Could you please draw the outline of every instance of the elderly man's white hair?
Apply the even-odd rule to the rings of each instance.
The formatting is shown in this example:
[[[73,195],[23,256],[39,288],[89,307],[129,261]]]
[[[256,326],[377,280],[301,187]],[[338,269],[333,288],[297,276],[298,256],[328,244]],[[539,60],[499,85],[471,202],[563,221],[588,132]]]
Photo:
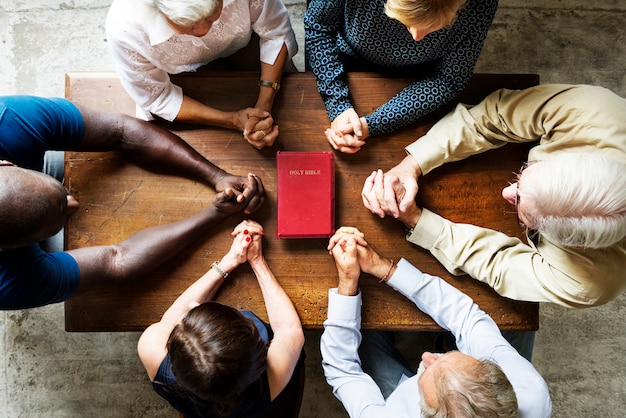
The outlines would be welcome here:
[[[533,170],[533,184],[526,186],[524,182],[520,183],[520,203],[527,199],[533,203],[521,208],[534,229],[538,230],[550,241],[567,246],[589,248],[607,248],[626,238],[626,164],[599,154],[591,152],[586,154],[580,153],[563,153],[537,163]]]

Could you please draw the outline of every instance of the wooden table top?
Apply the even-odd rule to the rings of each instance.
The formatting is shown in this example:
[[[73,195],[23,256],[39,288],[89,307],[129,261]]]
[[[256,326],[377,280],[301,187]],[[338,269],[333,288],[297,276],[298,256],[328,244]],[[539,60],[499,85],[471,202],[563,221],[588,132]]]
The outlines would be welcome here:
[[[322,132],[330,123],[312,73],[285,74],[272,114],[279,125],[280,137],[271,148],[259,151],[250,146],[238,132],[219,128],[172,124],[166,125],[214,163],[230,173],[241,175],[253,172],[262,177],[267,195],[264,207],[249,216],[263,225],[266,232],[263,250],[270,267],[293,302],[305,328],[320,328],[327,315],[327,289],[336,286],[337,274],[333,259],[326,250],[328,239],[276,239],[276,186],[275,157],[277,151],[332,151]],[[211,188],[183,178],[149,173],[127,162],[116,153],[68,153],[65,162],[66,185],[81,204],[79,211],[71,217],[65,230],[67,249],[116,243],[145,228],[182,219],[209,205],[215,193]],[[388,170],[405,156],[404,147],[426,132],[432,124],[452,109],[451,105],[398,133],[369,139],[367,145],[354,156],[335,152],[336,176],[336,226],[355,226],[365,233],[366,238],[382,255],[397,260],[402,256],[426,273],[440,276],[467,294],[504,329],[538,330],[538,304],[513,301],[499,296],[489,287],[466,276],[453,277],[426,251],[407,242],[402,223],[390,218],[380,219],[363,206],[360,194],[365,178],[375,169]],[[165,265],[145,277],[123,283],[105,283],[65,303],[66,327],[67,331],[138,331],[157,321],[180,293],[209,269],[212,262],[221,258],[231,246],[230,230],[244,218],[242,214],[229,217],[209,236],[197,242]],[[523,233],[510,206],[500,195],[502,189],[526,159],[529,145],[509,145],[504,148],[446,165],[420,179],[418,203],[453,221],[476,224],[521,237]],[[359,280],[363,298],[363,328],[397,330],[439,330],[438,326],[407,299],[371,276],[365,275]],[[256,100],[258,73],[196,73],[172,77],[187,94],[208,104],[226,110],[236,110],[253,104]],[[108,73],[67,73],[66,78],[66,97],[76,103],[100,110],[135,114],[135,105],[122,88],[115,74]],[[360,114],[369,113],[407,85],[411,80],[400,78],[385,78],[369,73],[351,73],[348,79],[355,107]],[[268,320],[260,290],[249,266],[243,265],[235,270],[219,291],[217,300],[234,307],[251,310]],[[538,84],[537,75],[494,75],[476,74],[459,100],[474,104],[498,87],[523,88]]]

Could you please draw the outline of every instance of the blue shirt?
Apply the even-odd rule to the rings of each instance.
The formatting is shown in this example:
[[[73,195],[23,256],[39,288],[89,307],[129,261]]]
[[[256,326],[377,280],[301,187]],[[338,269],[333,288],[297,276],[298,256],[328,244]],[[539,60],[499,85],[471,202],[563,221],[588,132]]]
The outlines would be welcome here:
[[[424,274],[402,258],[393,276],[389,279],[388,284],[416,304],[419,309],[430,316],[441,326],[454,334],[459,351],[478,359],[488,359],[500,366],[512,385],[517,398],[520,418],[550,418],[552,406],[547,384],[531,363],[521,356],[502,336],[495,322],[467,296],[440,278]],[[417,375],[405,380],[385,399],[373,379],[362,370],[358,350],[361,339],[361,294],[354,296],[339,295],[336,289],[331,289],[329,295],[328,318],[325,323],[320,345],[325,376],[335,395],[343,404],[350,417],[372,418],[387,417],[421,417],[421,410],[419,405],[421,394],[418,388]]]
[[[44,155],[47,150],[69,150],[76,149],[82,141],[84,130],[84,123],[81,113],[70,101],[59,98],[43,98],[31,96],[0,96],[0,159],[7,160],[20,167],[42,172]],[[68,253],[45,253],[36,243],[25,247],[0,251],[0,309],[25,309],[63,301],[69,298],[78,286],[80,274],[77,262]]]
[[[305,33],[307,63],[315,74],[319,90],[331,121],[347,109],[352,108],[345,76],[345,71],[372,71],[402,73],[417,79],[380,107],[365,117],[371,136],[393,132],[414,122],[455,98],[466,86],[473,72],[489,28],[497,9],[498,0],[471,0],[461,8],[453,25],[430,34],[420,41],[414,41],[406,27],[398,21],[387,17],[384,12],[385,0],[312,0],[303,16]]]

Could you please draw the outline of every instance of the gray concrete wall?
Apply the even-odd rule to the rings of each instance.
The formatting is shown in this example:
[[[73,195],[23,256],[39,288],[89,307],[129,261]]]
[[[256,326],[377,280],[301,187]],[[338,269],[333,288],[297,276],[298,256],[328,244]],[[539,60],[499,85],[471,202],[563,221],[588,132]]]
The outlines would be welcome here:
[[[139,333],[99,333],[71,334],[64,331],[63,305],[59,304],[29,311],[0,312],[0,417],[170,417],[177,415],[153,392],[134,351]],[[477,68],[478,72],[509,73],[539,73],[543,83],[582,83],[603,85],[626,97],[626,1],[622,0],[502,0]],[[626,403],[626,337],[623,332],[626,319],[626,296],[603,307],[574,311],[547,305],[541,305],[541,329],[537,336],[533,362],[548,382],[554,404],[554,416],[568,418],[599,417],[623,417]],[[0,94],[64,95],[64,72],[77,70],[113,70],[113,65],[107,50],[103,25],[110,0],[7,0],[0,4]],[[345,417],[342,407],[332,396],[321,375],[318,347],[319,332],[307,332],[307,385],[301,417]],[[305,6],[304,0],[286,0],[303,49],[301,16]],[[415,336],[405,336],[407,348],[413,346]],[[302,70],[303,54],[296,56],[296,65]]]

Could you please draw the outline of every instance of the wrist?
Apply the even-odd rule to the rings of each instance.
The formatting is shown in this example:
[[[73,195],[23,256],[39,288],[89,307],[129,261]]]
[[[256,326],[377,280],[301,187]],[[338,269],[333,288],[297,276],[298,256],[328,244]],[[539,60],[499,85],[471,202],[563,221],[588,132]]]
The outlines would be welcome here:
[[[241,264],[236,258],[232,257],[230,257],[228,253],[222,259],[217,261],[217,266],[226,273],[230,274],[233,271]]]
[[[377,278],[378,278],[380,282],[386,282],[391,276],[396,266],[395,262],[391,259],[381,258],[380,262],[376,266],[375,270],[372,274]]]
[[[230,271],[225,270],[223,264],[221,261],[214,261],[211,265],[211,269],[217,273],[222,279],[226,279],[229,275]]]
[[[413,156],[412,154],[408,154],[401,162],[400,164],[402,167],[402,171],[410,173],[414,173],[415,179],[416,179],[422,174],[421,167],[418,162]]]
[[[415,206],[415,208],[412,212],[400,217],[400,221],[404,224],[407,229],[407,233],[410,234],[418,223],[421,217],[422,211],[420,207]]]
[[[265,261],[264,257],[262,256],[258,256],[247,261],[252,269],[255,273],[257,273],[264,269],[269,269],[269,267]]]
[[[338,283],[338,294],[344,296],[355,296],[358,292],[358,282],[350,280],[342,280],[340,279]]]

